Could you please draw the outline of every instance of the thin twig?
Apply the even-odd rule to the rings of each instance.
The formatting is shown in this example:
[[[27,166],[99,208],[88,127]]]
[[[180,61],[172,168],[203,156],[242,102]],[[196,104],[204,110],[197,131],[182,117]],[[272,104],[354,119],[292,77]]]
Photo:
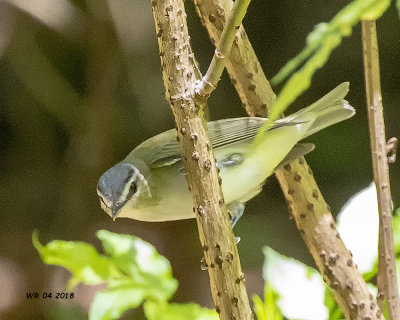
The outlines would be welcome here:
[[[232,83],[241,99],[243,108],[252,116],[260,116],[265,113],[266,109],[271,107],[275,100],[275,96],[258,60],[252,47],[242,25],[237,32],[238,37],[234,42],[228,59],[226,59],[226,67]],[[230,12],[232,5],[232,1],[226,0],[220,2],[208,0],[204,1],[200,0],[194,0],[195,6],[202,23],[207,29],[210,39],[214,43],[218,43],[226,20],[226,12]]]
[[[364,280],[353,262],[351,254],[345,246],[336,229],[336,224],[312,174],[304,158],[300,158],[292,163],[283,170],[278,171],[276,175],[279,181],[297,225],[320,271],[333,293],[347,319],[383,319],[382,313],[372,297]],[[227,68],[232,80],[246,110],[251,115],[266,115],[266,109],[270,107],[275,100],[275,96],[265,76],[258,60],[246,35],[245,30],[241,27],[240,35],[233,45]],[[229,12],[232,5],[231,0],[194,0],[197,11],[211,38],[217,43],[225,22],[225,12]]]
[[[208,69],[200,84],[197,94],[197,96],[202,98],[206,97],[215,89],[225,67],[226,59],[229,58],[230,53],[235,36],[240,27],[242,21],[246,13],[250,0],[237,0],[234,4],[230,14],[223,30],[212,60]]]
[[[193,208],[198,226],[199,235],[209,273],[211,290],[216,309],[222,320],[240,319],[249,320],[253,317],[249,303],[243,273],[241,267],[235,239],[224,203],[218,175],[215,164],[215,159],[207,133],[204,127],[203,111],[204,103],[195,99],[195,85],[200,79],[196,78],[199,73],[196,67],[189,39],[183,0],[152,0],[152,6],[158,39],[166,96],[174,115],[184,164],[187,174],[188,184],[193,197]]]
[[[373,167],[374,179],[376,185],[378,201],[379,215],[379,257],[378,280],[378,288],[379,296],[384,298],[387,302],[387,306],[389,313],[389,319],[394,320],[400,320],[400,304],[396,276],[395,257],[393,240],[392,217],[391,195],[388,163],[384,123],[381,90],[380,79],[379,55],[375,20],[370,21],[362,21],[362,38],[364,57],[364,68],[367,103],[371,147]]]

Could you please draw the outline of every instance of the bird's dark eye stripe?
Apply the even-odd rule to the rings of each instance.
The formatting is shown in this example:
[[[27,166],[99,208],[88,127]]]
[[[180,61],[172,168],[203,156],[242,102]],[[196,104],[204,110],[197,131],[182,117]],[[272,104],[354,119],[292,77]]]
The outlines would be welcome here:
[[[127,200],[131,199],[134,194],[136,193],[137,189],[137,187],[135,182],[132,182],[130,187],[126,198]]]
[[[133,170],[131,175],[130,172],[127,177],[124,179],[123,184],[127,184],[131,179],[133,174]]]
[[[102,196],[99,196],[100,201],[106,206],[107,206]]]

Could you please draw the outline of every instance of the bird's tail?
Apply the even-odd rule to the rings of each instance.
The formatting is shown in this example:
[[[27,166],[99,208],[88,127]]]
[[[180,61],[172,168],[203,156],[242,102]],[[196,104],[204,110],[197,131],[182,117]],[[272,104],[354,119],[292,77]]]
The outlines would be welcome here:
[[[329,126],[352,117],[355,113],[354,108],[348,104],[348,103],[344,98],[349,90],[349,82],[343,82],[316,102],[307,107],[302,109],[286,118],[284,120],[295,121],[302,121],[302,119],[307,119],[312,114],[316,116],[315,120],[308,130],[304,138],[313,134]]]

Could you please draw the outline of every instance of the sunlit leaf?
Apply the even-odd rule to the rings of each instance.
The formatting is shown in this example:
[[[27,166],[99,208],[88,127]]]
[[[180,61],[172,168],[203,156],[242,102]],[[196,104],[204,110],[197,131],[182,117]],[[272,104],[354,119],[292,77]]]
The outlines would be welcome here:
[[[329,288],[327,287],[326,286],[325,292],[324,303],[328,310],[329,314],[328,320],[339,320],[344,319],[344,317],[343,313],[339,307]]]
[[[258,320],[283,320],[282,312],[278,305],[278,302],[280,298],[279,294],[275,291],[272,285],[267,280],[264,289],[264,301],[257,295],[253,295],[254,310]]]
[[[172,277],[172,269],[167,259],[159,254],[153,246],[134,236],[122,235],[103,230],[97,233],[99,238],[102,242],[105,254],[99,254],[93,246],[83,242],[63,241],[55,240],[44,246],[39,243],[37,232],[33,233],[33,244],[40,254],[44,262],[61,266],[69,270],[73,274],[70,283],[71,287],[81,282],[88,284],[108,283],[108,289],[97,292],[89,313],[90,320],[118,319],[126,310],[137,307],[147,299],[165,302],[173,295],[177,288],[177,280]]]
[[[102,290],[97,292],[92,303],[89,314],[89,320],[106,320],[117,319],[127,310],[138,307],[145,299],[147,292],[147,288],[138,288],[126,286],[119,286],[121,287],[110,288],[107,290]]]
[[[379,219],[377,199],[375,184],[371,183],[368,187],[362,190],[349,199],[340,212],[337,217],[338,225],[338,230],[346,246],[353,254],[353,258],[359,269],[362,273],[369,272],[372,268],[377,257],[378,245],[378,239]]]
[[[396,254],[400,257],[400,209],[399,207],[396,211],[396,213],[393,218],[393,233],[394,249]]]
[[[399,291],[399,295],[400,293],[400,258],[396,259],[396,268],[397,280]]]
[[[387,9],[390,6],[391,0],[382,0],[380,1],[374,1],[369,8],[362,13],[361,19],[366,20],[375,20],[379,18]]]
[[[315,26],[313,31],[307,36],[307,40],[306,47],[295,57],[288,62],[271,81],[275,84],[277,84],[281,82],[305,61],[308,57],[312,55],[326,39],[331,34],[336,33],[341,37],[350,35],[352,27],[362,19],[376,19],[380,17],[388,7],[391,1],[389,0],[355,0],[349,4],[336,14],[330,23],[321,23]]]
[[[172,270],[169,262],[166,258],[159,254],[153,246],[139,238],[138,237],[114,233],[104,230],[97,231],[98,238],[102,241],[103,247],[106,254],[114,259],[114,261],[124,264],[129,267],[125,271],[132,272],[134,276],[136,274],[136,270],[131,270],[132,265],[136,265],[140,272],[151,274],[155,276],[163,276],[168,277],[172,276]]]
[[[279,254],[269,247],[264,247],[263,251],[265,256],[265,260],[263,268],[263,274],[265,281],[271,285],[280,298],[277,303],[285,317],[291,319],[301,319],[318,320],[327,318],[327,310],[324,304],[324,285],[320,275],[317,271],[294,259],[283,256]]]
[[[43,246],[39,241],[37,232],[34,232],[32,237],[34,246],[38,251],[42,259],[46,263],[61,266],[69,270],[72,274],[69,287],[71,288],[80,282],[87,284],[93,285],[105,282],[108,279],[118,276],[118,271],[107,258],[99,254],[93,246],[84,242],[78,242],[54,240]]]
[[[169,261],[164,257],[159,254],[153,246],[137,237],[114,233],[104,230],[100,230],[97,234],[98,238],[102,241],[105,253],[110,256],[110,261],[120,270],[130,278],[137,284],[145,285],[148,289],[148,293],[153,299],[164,300],[168,300],[177,289],[177,282],[172,276],[172,270]]]
[[[281,82],[291,74],[294,73],[284,86],[269,114],[269,120],[263,127],[261,131],[266,131],[271,122],[275,121],[294,100],[304,91],[310,86],[312,77],[316,71],[322,67],[327,61],[331,53],[341,42],[343,38],[351,35],[352,29],[361,19],[377,19],[386,11],[390,4],[390,0],[355,0],[339,11],[333,19],[328,23],[321,23],[315,26],[314,30],[307,36],[306,46],[300,53],[287,63],[271,81],[274,85]],[[294,71],[303,65],[297,72]]]

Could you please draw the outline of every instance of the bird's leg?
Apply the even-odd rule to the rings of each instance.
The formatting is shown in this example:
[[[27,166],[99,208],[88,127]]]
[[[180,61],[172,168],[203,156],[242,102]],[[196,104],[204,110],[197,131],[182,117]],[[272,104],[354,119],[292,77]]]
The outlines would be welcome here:
[[[243,203],[238,201],[233,201],[227,205],[227,209],[230,216],[232,227],[233,228],[239,219],[243,214],[244,210],[245,207]]]
[[[243,203],[238,201],[233,201],[227,205],[228,214],[229,214],[232,226],[232,229],[243,214],[244,210],[245,207]],[[240,237],[235,237],[236,241],[236,244],[239,243],[240,239]]]

